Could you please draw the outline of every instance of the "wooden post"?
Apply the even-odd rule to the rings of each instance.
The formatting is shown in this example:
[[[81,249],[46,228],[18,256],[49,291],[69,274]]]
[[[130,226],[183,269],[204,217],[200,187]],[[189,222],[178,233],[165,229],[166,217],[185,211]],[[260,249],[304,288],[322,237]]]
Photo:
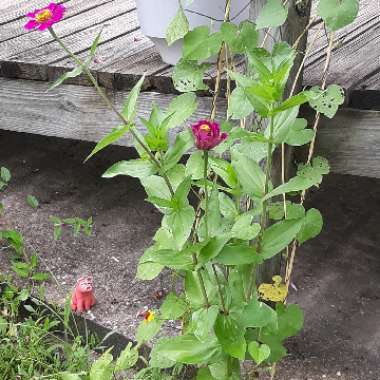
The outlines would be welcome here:
[[[289,12],[285,24],[278,28],[269,30],[265,29],[261,31],[260,40],[262,42],[268,32],[265,43],[265,48],[270,50],[276,42],[285,41],[292,46],[305,29],[310,19],[311,0],[290,0],[288,3]],[[270,281],[272,276],[281,273],[281,267],[282,257],[278,255],[261,266],[257,275],[257,282]],[[297,48],[298,53],[285,92],[285,96],[288,96],[297,72],[303,58],[303,54],[306,49],[307,39],[307,33],[305,33],[300,42]],[[281,149],[277,149],[274,155],[272,173],[273,184],[278,187],[282,180],[281,155]],[[267,2],[267,0],[255,0],[251,1],[250,18],[254,23],[262,8]],[[286,146],[285,159],[285,178],[287,178],[294,168],[292,167],[293,148]],[[302,88],[302,74],[297,83],[295,94]]]

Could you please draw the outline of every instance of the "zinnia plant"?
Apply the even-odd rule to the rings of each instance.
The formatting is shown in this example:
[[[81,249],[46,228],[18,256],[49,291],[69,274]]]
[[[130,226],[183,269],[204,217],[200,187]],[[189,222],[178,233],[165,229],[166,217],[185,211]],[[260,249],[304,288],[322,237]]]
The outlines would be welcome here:
[[[50,3],[47,7],[40,9],[35,10],[35,11],[27,14],[27,17],[31,19],[25,24],[25,28],[29,30],[33,29],[37,29],[43,31],[49,28],[54,24],[60,21],[63,16],[65,11],[65,7],[61,4]]]
[[[149,120],[141,119],[147,130],[142,134],[135,126],[136,106],[144,77],[133,87],[121,111],[117,110],[89,70],[100,36],[96,36],[89,59],[83,61],[72,53],[51,28],[63,15],[64,7],[52,4],[30,14],[27,28],[47,29],[72,58],[76,68],[56,81],[50,88],[58,86],[66,79],[85,72],[104,101],[119,118],[121,125],[98,143],[87,159],[128,133],[132,134],[139,158],[117,162],[103,174],[104,179],[124,175],[138,178],[146,191],[148,201],[162,213],[161,225],[154,235],[152,245],[145,252],[139,262],[137,277],[142,280],[153,280],[166,268],[173,272],[173,277],[181,280],[182,291],[169,293],[159,310],[148,310],[136,333],[137,347],[128,346],[122,355],[124,365],[116,365],[114,371],[134,366],[138,360],[141,344],[152,341],[167,320],[176,320],[181,323],[182,331],[178,336],[156,339],[149,361],[139,375],[157,379],[174,379],[188,364],[197,367],[197,380],[241,380],[241,361],[251,361],[253,368],[271,368],[287,354],[284,343],[288,337],[296,335],[303,327],[303,313],[298,305],[288,305],[287,298],[297,248],[320,233],[323,222],[319,210],[304,208],[305,191],[319,184],[330,169],[326,159],[313,156],[319,112],[314,127],[308,129],[306,120],[299,116],[300,105],[307,104],[331,118],[343,101],[343,94],[339,86],[330,86],[327,98],[325,80],[320,87],[293,94],[298,77],[292,79],[290,95],[285,91],[297,54],[297,43],[293,46],[279,41],[270,51],[257,46],[260,28],[248,20],[238,26],[228,21],[231,0],[227,0],[225,21],[220,31],[212,32],[208,26],[202,26],[190,31],[176,29],[189,25],[182,20],[185,16],[181,7],[173,23],[176,36],[184,35],[183,57],[174,70],[173,82],[184,93],[175,98],[165,111],[154,105]],[[204,90],[205,84],[199,77],[200,70],[209,68],[202,63],[218,55],[218,71],[209,120],[202,120],[192,125],[188,121],[199,105],[194,90]],[[277,150],[309,144],[309,159],[299,167],[295,176],[277,183],[272,176],[273,153]],[[214,121],[216,99],[220,94],[220,80],[223,70],[229,84],[233,79],[236,86],[228,95],[228,111],[225,120]],[[281,255],[286,259],[284,273],[274,273],[273,282],[260,283],[256,275],[259,268],[269,260]],[[244,73],[234,71],[234,57],[245,55],[248,70]],[[269,15],[274,12],[266,10],[258,22],[261,28],[273,26]],[[269,3],[278,8],[275,13],[287,15],[286,6],[280,1]],[[327,27],[334,30],[333,17],[323,15]],[[170,143],[169,134],[175,128],[175,143]],[[198,202],[189,202],[191,193]],[[180,132],[178,126],[189,125]],[[112,366],[112,360],[102,360]],[[280,164],[284,167],[285,153]]]
[[[228,134],[224,132],[221,134],[220,126],[217,122],[213,122],[205,120],[199,120],[196,124],[192,125],[192,132],[194,136],[195,140],[195,144],[198,149],[203,150],[210,150],[214,148],[227,138]]]

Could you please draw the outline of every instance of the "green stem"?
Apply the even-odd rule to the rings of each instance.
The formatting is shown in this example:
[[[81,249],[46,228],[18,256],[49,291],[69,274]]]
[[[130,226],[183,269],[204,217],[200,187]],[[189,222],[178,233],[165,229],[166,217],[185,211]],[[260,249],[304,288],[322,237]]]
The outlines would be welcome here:
[[[124,125],[128,125],[129,121],[119,112],[100,86],[95,78],[89,69],[82,60],[75,56],[65,45],[52,28],[48,28],[48,29],[52,36],[58,43],[61,47],[74,61],[77,65],[82,67],[84,71],[107,106],[117,115]],[[150,150],[148,146],[142,141],[132,128],[130,128],[130,132],[133,137],[144,150],[148,155],[151,160],[156,166],[165,181],[172,196],[174,195],[174,190],[167,175],[163,172],[161,164]]]
[[[228,311],[225,304],[222,290],[221,286],[216,269],[216,268],[215,264],[212,264],[212,267],[213,271],[216,281],[220,298],[221,303],[224,314],[224,315],[228,315]]]
[[[271,177],[272,163],[272,157],[273,143],[272,141],[273,137],[274,121],[274,117],[270,115],[269,126],[269,134],[267,148],[267,156],[265,170],[264,198],[268,194],[269,188],[269,182]],[[267,224],[267,211],[268,201],[264,199],[260,225],[261,227],[260,234],[257,239],[256,250],[259,255],[261,252],[261,247],[263,236],[264,231]],[[248,291],[248,299],[252,298],[252,294],[255,283],[255,275],[254,277],[255,266],[252,266],[252,269],[250,285]]]
[[[206,239],[206,241],[209,235],[208,224],[208,190],[207,186],[208,174],[208,162],[209,154],[207,150],[205,150],[204,153],[204,178],[205,206],[205,221]]]
[[[210,305],[207,294],[206,288],[203,277],[201,271],[201,269],[198,269],[197,272],[198,279],[200,283],[201,287],[201,289],[205,303],[206,308],[208,309]],[[193,259],[197,257],[195,255],[194,253]]]

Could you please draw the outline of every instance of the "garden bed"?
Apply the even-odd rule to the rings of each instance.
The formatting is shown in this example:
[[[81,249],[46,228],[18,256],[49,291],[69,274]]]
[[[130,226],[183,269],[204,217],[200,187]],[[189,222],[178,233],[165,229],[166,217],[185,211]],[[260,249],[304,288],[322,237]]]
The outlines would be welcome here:
[[[14,176],[7,191],[2,194],[6,212],[0,220],[1,228],[15,226],[24,234],[27,246],[39,252],[43,268],[51,270],[59,283],[59,288],[52,280],[46,286],[49,301],[62,304],[79,276],[90,272],[94,277],[98,303],[87,317],[132,339],[137,325],[142,318],[137,315],[144,307],[155,308],[160,304],[156,292],[170,288],[170,277],[164,275],[154,282],[139,282],[134,279],[138,258],[149,245],[154,231],[159,223],[159,215],[151,205],[147,203],[137,181],[127,177],[108,180],[99,177],[112,163],[132,154],[124,148],[111,147],[86,164],[82,164],[85,154],[91,150],[92,144],[6,132],[0,132],[0,164],[9,168]],[[380,269],[378,225],[376,221],[380,210],[380,181],[348,176],[330,175],[325,182],[323,188],[310,197],[310,206],[317,204],[325,216],[325,229],[319,238],[305,245],[300,251],[294,283],[298,291],[292,290],[291,301],[299,303],[305,311],[306,324],[303,333],[287,342],[290,354],[281,365],[281,380],[325,379],[332,380],[378,380],[380,376],[379,361],[380,334],[377,328],[380,315],[380,287],[378,276]],[[70,230],[65,228],[61,241],[55,242],[53,238],[53,226],[49,219],[51,215],[63,217],[94,217],[93,237],[80,236],[74,239]],[[9,271],[9,258],[6,250],[0,250],[0,272]],[[29,193],[35,195],[41,204],[37,210],[30,208],[24,200]],[[165,330],[176,334],[175,325]]]

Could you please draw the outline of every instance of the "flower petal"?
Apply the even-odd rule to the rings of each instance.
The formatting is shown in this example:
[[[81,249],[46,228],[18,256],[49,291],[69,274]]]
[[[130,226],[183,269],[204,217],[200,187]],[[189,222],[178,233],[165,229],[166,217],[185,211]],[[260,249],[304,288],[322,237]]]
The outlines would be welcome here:
[[[43,31],[49,28],[53,23],[50,22],[47,22],[39,24],[38,30]]]
[[[31,30],[37,27],[40,24],[37,21],[33,20],[29,20],[24,26],[25,29],[30,30]]]

